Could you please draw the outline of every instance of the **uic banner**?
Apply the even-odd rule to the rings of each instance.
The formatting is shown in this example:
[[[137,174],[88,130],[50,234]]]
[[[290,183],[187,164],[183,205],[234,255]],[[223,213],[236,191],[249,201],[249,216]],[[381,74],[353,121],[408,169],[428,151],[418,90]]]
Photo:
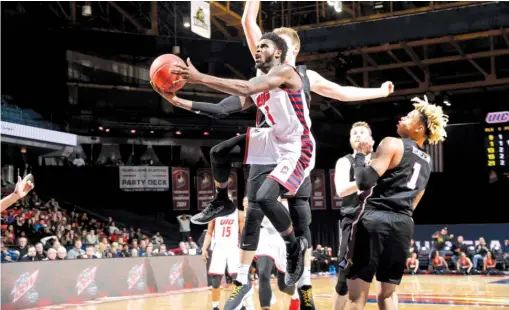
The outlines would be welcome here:
[[[124,191],[169,191],[169,184],[168,167],[162,166],[119,166],[119,173],[120,189]]]
[[[173,200],[173,210],[175,211],[190,210],[190,177],[189,168],[172,167],[172,186],[173,194],[172,192]]]
[[[25,262],[2,264],[1,290],[1,310],[22,309],[44,307],[61,304],[72,304],[79,305],[98,298],[140,295],[150,293],[161,293],[186,289],[206,287],[207,283],[205,265],[202,261],[200,256],[163,256],[159,257],[137,258],[90,259],[55,261]],[[185,309],[176,305],[172,305],[171,309]]]
[[[326,194],[325,171],[322,169],[315,169],[311,171],[312,194],[311,201],[311,208],[314,210],[326,210]]]

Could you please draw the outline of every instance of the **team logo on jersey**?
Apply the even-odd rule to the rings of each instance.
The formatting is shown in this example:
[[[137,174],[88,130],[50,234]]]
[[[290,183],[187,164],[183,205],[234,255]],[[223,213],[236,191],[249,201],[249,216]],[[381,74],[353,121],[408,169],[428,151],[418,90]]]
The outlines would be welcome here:
[[[279,171],[283,174],[287,174],[289,171],[289,167],[285,166],[283,166],[283,168]]]
[[[256,105],[257,107],[261,107],[265,105],[266,103],[270,98],[270,93],[268,92],[262,92],[256,99]]]

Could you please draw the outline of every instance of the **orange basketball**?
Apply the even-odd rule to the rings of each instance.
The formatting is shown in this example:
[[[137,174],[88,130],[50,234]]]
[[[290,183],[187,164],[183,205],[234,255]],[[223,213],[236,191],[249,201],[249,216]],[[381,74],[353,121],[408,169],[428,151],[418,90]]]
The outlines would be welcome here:
[[[165,92],[175,92],[181,89],[185,85],[185,81],[174,84],[173,83],[181,78],[181,76],[172,74],[170,71],[176,64],[186,66],[185,62],[179,57],[173,54],[163,54],[155,59],[151,65],[150,70],[150,78],[153,83],[160,89]]]

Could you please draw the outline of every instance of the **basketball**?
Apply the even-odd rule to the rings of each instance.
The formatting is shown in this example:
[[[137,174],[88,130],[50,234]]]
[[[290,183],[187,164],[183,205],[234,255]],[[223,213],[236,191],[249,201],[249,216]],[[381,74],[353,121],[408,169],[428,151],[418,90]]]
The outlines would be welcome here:
[[[155,59],[152,63],[150,69],[150,78],[153,83],[160,89],[165,92],[175,92],[181,89],[185,85],[185,81],[174,84],[173,83],[181,78],[181,76],[172,74],[170,71],[175,65],[179,65],[186,66],[185,62],[179,57],[173,54],[163,54]]]

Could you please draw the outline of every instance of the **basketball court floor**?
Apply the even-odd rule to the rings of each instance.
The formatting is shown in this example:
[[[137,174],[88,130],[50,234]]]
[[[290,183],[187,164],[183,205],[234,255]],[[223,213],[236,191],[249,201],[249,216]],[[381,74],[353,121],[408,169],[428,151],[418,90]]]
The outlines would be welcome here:
[[[429,309],[470,309],[481,310],[509,308],[509,276],[499,277],[477,276],[451,276],[420,275],[416,276],[405,276],[401,285],[398,289],[400,305],[399,309],[410,309],[414,310]],[[194,291],[167,293],[163,295],[153,295],[104,299],[79,306],[54,306],[50,309],[111,310],[123,309],[128,310],[170,309],[195,310],[211,309],[210,298],[210,293],[208,289]],[[336,277],[323,277],[313,279],[316,308],[329,310],[332,306],[332,295]],[[288,310],[289,298],[278,291],[274,284],[273,289],[276,294],[277,303],[270,309],[279,310]],[[374,287],[372,287],[366,309],[377,309],[374,293]],[[221,295],[221,309],[223,309],[225,299],[230,295],[231,289],[224,288]],[[256,288],[254,298],[257,309],[259,310],[258,293]]]

